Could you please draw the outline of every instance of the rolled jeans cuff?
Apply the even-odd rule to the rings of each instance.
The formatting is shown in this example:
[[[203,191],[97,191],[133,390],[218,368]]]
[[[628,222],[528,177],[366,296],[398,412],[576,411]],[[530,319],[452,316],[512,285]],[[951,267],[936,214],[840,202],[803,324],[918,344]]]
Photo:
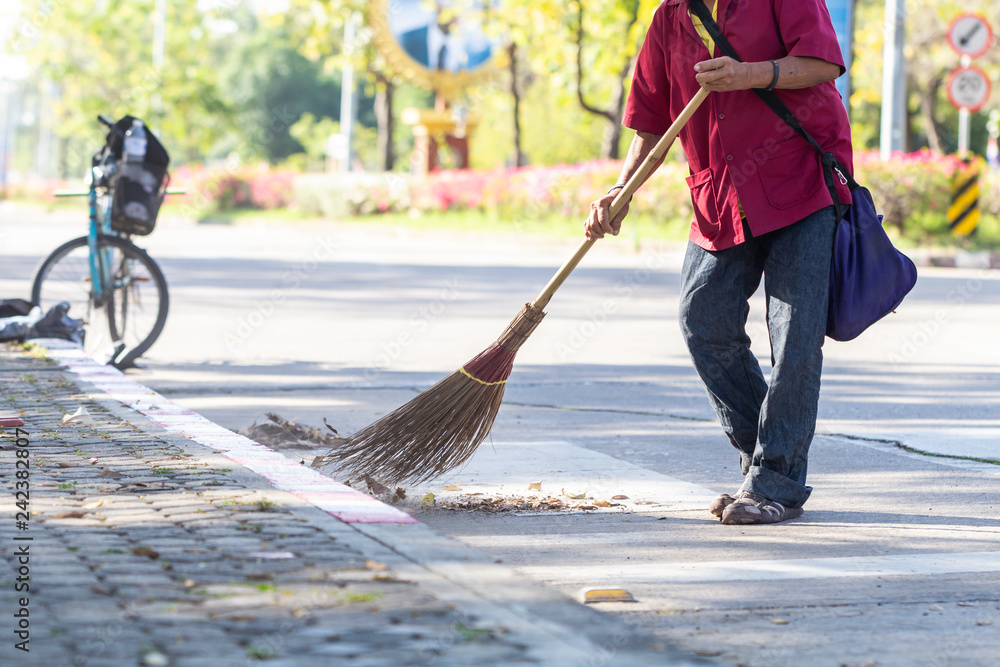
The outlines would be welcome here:
[[[802,485],[783,475],[769,469],[758,466],[750,466],[749,471],[739,492],[750,492],[764,497],[790,508],[800,508],[808,499],[812,491],[812,487]]]

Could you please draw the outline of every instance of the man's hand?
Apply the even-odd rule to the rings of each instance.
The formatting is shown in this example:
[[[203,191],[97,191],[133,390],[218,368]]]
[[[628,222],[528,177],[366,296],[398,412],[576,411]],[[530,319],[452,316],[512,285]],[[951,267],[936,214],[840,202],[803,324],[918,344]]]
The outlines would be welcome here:
[[[610,213],[610,206],[618,192],[617,190],[591,203],[591,210],[585,226],[585,232],[586,238],[591,240],[603,238],[605,234],[618,235],[621,225],[629,210],[628,202],[612,221]]]
[[[745,63],[739,62],[727,56],[700,62],[695,65],[696,80],[704,89],[721,92],[766,87],[770,82],[770,76],[766,82],[761,82],[761,63]],[[770,63],[764,63],[770,70]]]

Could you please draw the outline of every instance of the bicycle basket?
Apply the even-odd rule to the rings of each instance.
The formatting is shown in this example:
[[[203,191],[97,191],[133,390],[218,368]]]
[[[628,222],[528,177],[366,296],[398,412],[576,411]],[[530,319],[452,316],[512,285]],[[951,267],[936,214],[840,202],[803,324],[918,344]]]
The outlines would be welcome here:
[[[123,166],[118,172],[112,184],[111,227],[116,232],[132,235],[147,235],[152,232],[170,179],[168,171],[169,155],[150,129],[146,126],[147,144],[146,155],[141,165],[126,165],[121,161],[124,142],[121,136],[114,132],[109,133],[107,148]],[[123,132],[132,126],[133,117],[126,116],[115,124]]]

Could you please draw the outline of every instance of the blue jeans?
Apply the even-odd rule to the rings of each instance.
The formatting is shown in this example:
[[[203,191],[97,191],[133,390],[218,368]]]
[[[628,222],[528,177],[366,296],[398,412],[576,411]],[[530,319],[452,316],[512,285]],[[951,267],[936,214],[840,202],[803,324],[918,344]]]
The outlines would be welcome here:
[[[696,369],[704,382],[712,405],[729,439],[739,451],[745,480],[740,490],[755,493],[792,508],[802,507],[813,489],[805,485],[808,451],[815,431],[828,303],[829,277],[835,217],[833,206],[818,211],[790,226],[753,239],[745,223],[746,242],[722,251],[708,251],[689,242],[681,275],[680,324]],[[745,329],[751,298],[764,275],[768,330],[772,352],[770,385],[764,378]]]

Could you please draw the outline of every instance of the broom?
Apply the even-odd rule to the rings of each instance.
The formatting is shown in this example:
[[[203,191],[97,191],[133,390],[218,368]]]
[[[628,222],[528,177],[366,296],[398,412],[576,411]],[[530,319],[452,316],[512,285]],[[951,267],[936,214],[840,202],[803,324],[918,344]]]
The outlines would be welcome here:
[[[354,434],[314,464],[353,479],[371,477],[388,486],[427,481],[462,464],[471,456],[489,433],[501,404],[506,382],[511,372],[516,353],[543,319],[545,306],[596,241],[584,240],[573,255],[559,270],[535,299],[525,305],[495,342],[456,371],[402,406]],[[708,90],[700,89],[688,104],[614,199],[610,207],[611,219],[617,215],[667,152],[679,132],[708,95]]]

